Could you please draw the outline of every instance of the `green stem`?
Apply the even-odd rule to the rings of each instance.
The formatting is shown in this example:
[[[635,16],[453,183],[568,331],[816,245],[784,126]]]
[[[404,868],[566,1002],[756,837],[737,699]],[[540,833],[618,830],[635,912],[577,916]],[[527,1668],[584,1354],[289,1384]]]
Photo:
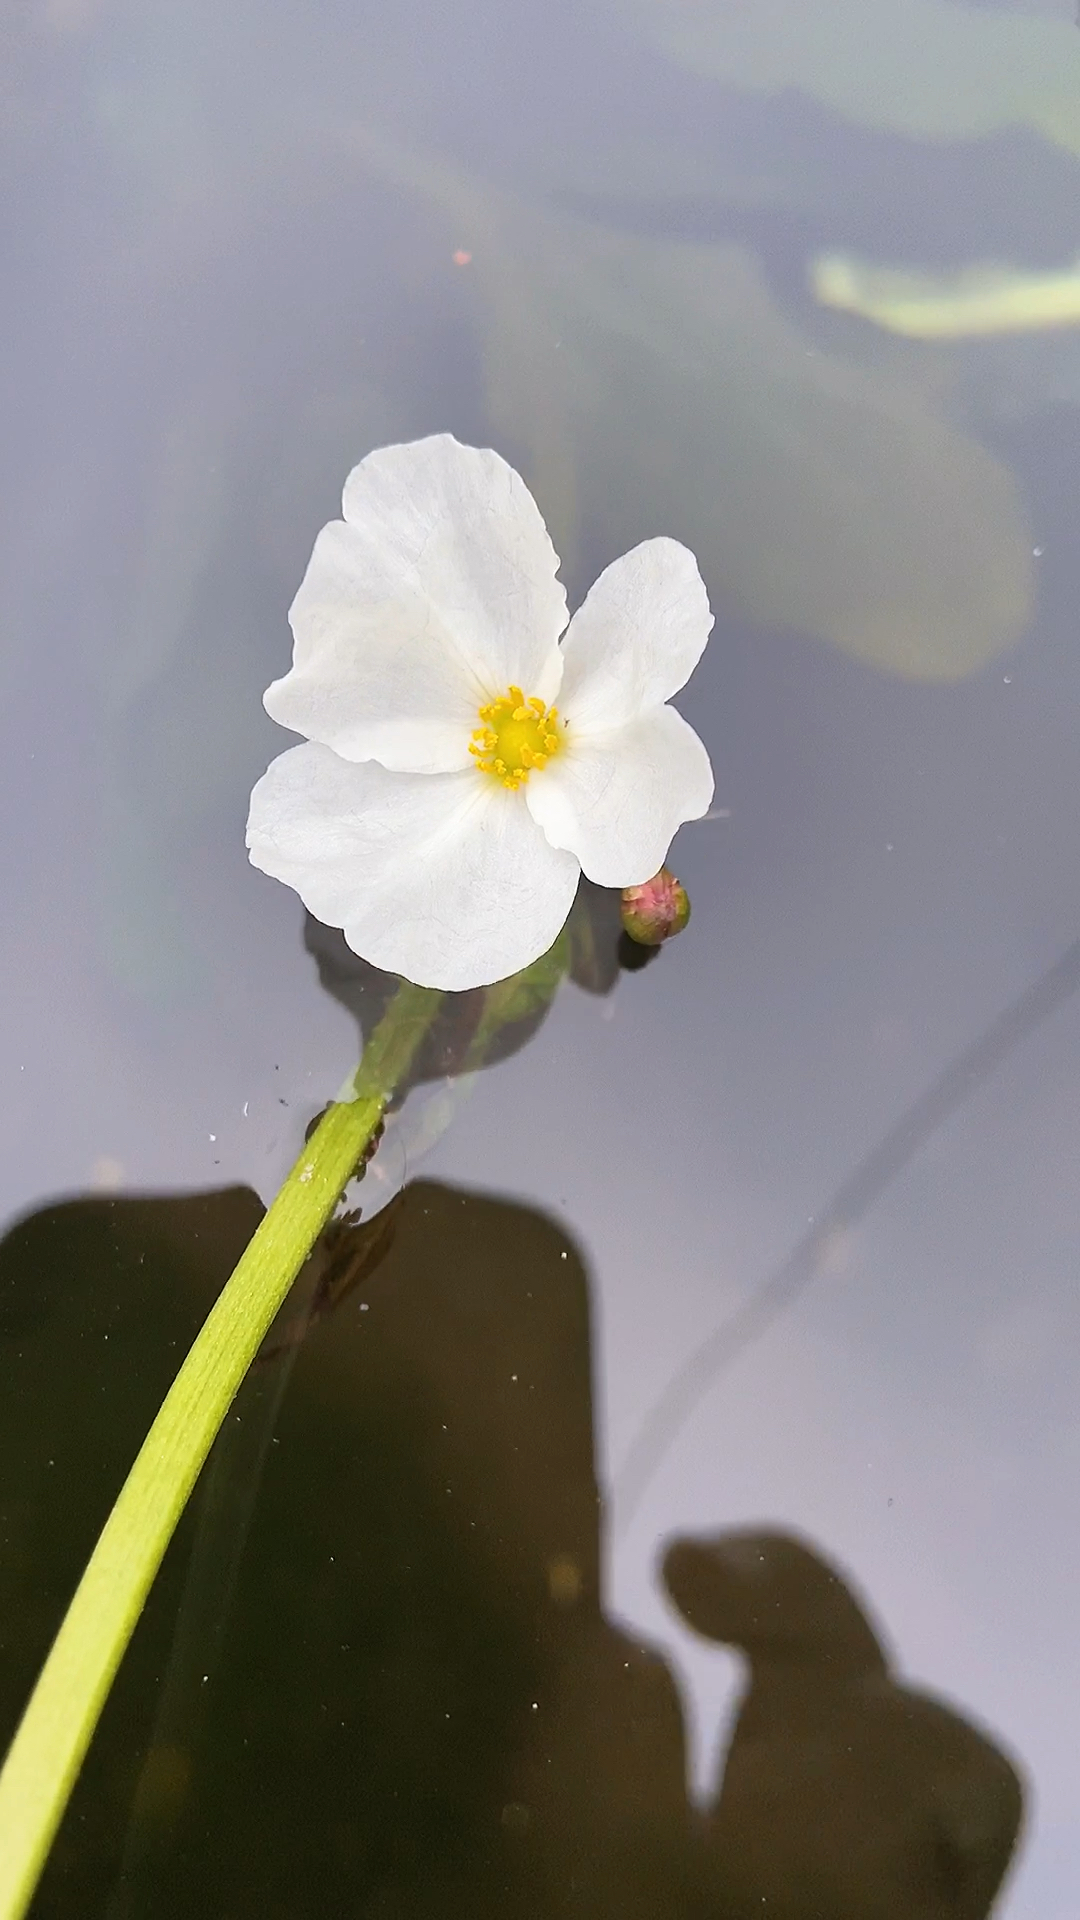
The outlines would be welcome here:
[[[332,1104],[268,1210],[177,1375],[108,1518],[39,1677],[0,1776],[0,1920],[20,1920],[31,1900],[105,1700],[174,1530],[229,1407],[277,1312],[360,1159],[396,1086],[401,1083],[443,997],[403,982],[365,1049],[349,1101]]]

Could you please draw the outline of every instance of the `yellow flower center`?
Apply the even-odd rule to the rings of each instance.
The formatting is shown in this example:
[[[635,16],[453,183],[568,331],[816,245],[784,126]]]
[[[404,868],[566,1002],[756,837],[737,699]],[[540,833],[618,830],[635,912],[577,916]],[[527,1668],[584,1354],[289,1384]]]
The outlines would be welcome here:
[[[480,771],[490,775],[512,790],[519,788],[533,771],[543,767],[562,745],[557,711],[535,696],[526,699],[520,688],[512,685],[506,693],[479,710],[480,726],[473,731],[469,748]]]

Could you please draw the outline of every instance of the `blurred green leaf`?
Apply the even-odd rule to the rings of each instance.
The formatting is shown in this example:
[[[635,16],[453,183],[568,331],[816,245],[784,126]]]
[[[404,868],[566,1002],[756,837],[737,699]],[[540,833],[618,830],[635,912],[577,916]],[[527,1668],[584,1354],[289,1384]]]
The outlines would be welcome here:
[[[816,635],[879,667],[912,678],[952,681],[983,665],[1020,636],[1031,601],[1031,539],[1014,485],[1002,462],[948,421],[913,369],[869,368],[813,347],[777,309],[753,260],[739,249],[636,239],[507,218],[505,243],[486,270],[494,283],[488,356],[489,396],[495,438],[526,455],[529,473],[564,554],[578,524],[598,528],[611,555],[660,531],[682,539],[697,553],[713,593],[762,624]]]
[[[491,440],[521,467],[544,513],[567,574],[577,573],[582,528],[611,556],[661,532],[681,539],[696,552],[714,597],[758,622],[830,641],[861,660],[904,677],[949,682],[981,668],[1025,630],[1032,600],[1032,539],[1015,485],[1003,462],[946,417],[942,401],[911,361],[868,366],[808,342],[775,304],[755,260],[742,248],[612,234],[569,216],[557,218],[354,125],[344,139],[358,157],[447,210],[454,231],[470,235],[478,294],[476,323],[486,337],[485,370]]]
[[[918,137],[963,139],[984,136],[1002,128],[1026,126],[1070,152],[1080,153],[1080,34],[1065,8],[1054,19],[936,0],[611,0],[621,18],[640,28],[664,53],[700,74],[767,95],[798,88],[853,121]]]

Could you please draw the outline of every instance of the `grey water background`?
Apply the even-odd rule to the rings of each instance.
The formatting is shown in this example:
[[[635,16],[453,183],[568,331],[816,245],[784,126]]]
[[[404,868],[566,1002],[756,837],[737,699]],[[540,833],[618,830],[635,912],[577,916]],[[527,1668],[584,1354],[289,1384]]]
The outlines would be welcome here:
[[[501,449],[529,479],[564,557],[571,602],[634,540],[667,531],[695,547],[718,618],[708,654],[680,703],[713,754],[719,817],[683,829],[672,856],[695,907],[686,937],[603,997],[566,985],[538,1035],[439,1115],[419,1090],[390,1131],[383,1178],[424,1177],[552,1213],[585,1257],[592,1309],[592,1412],[605,1517],[602,1592],[609,1617],[666,1654],[681,1684],[694,1792],[710,1790],[737,1681],[735,1659],[692,1637],[664,1599],[655,1556],[669,1534],[772,1522],[807,1534],[869,1594],[908,1672],[993,1730],[1020,1759],[1033,1792],[1026,1839],[1000,1909],[1016,1919],[1071,1920],[1080,1897],[1076,1753],[1080,1306],[1080,1004],[1066,1000],[924,1144],[865,1217],[834,1239],[793,1304],[720,1370],[631,1486],[624,1472],[649,1410],[689,1355],[770,1276],[863,1155],[943,1068],[1078,937],[1080,330],[942,347],[905,342],[813,306],[807,267],[823,251],[941,272],[987,258],[1039,271],[1080,256],[1080,41],[1071,6],[882,5],[776,0],[755,14],[731,4],[345,5],[140,8],[101,0],[38,0],[4,16],[0,127],[4,155],[3,598],[2,1210],[8,1223],[63,1196],[251,1187],[268,1201],[315,1113],[354,1062],[356,1023],[319,987],[297,900],[247,867],[242,830],[251,782],[285,742],[261,712],[261,688],[287,661],[286,607],[348,467],[372,445],[442,429]],[[117,1321],[57,1340],[29,1301],[9,1339],[12,1380],[32,1361],[50,1393],[9,1398],[4,1453],[28,1467],[5,1509],[8,1609],[22,1608],[47,1541],[80,1527],[66,1398],[85,1390]],[[155,1306],[141,1338],[126,1295],[125,1353],[140,1377],[172,1364]],[[278,1500],[276,1548],[286,1564],[295,1515]],[[921,53],[878,59],[901,23]],[[334,1373],[332,1322],[307,1365]],[[65,1912],[59,1872],[39,1910]]]

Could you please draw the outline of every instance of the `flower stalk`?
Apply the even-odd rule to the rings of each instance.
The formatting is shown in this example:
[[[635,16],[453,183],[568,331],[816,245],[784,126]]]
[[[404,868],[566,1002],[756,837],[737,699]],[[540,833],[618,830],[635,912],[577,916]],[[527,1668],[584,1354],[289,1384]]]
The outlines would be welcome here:
[[[0,1775],[0,1920],[18,1920],[27,1910],[107,1696],[171,1537],[233,1399],[282,1303],[360,1160],[396,1087],[402,1082],[443,998],[440,993],[402,983],[363,1054],[350,1099],[332,1104],[285,1180],[200,1332],[166,1397],[102,1531],[39,1678]]]

